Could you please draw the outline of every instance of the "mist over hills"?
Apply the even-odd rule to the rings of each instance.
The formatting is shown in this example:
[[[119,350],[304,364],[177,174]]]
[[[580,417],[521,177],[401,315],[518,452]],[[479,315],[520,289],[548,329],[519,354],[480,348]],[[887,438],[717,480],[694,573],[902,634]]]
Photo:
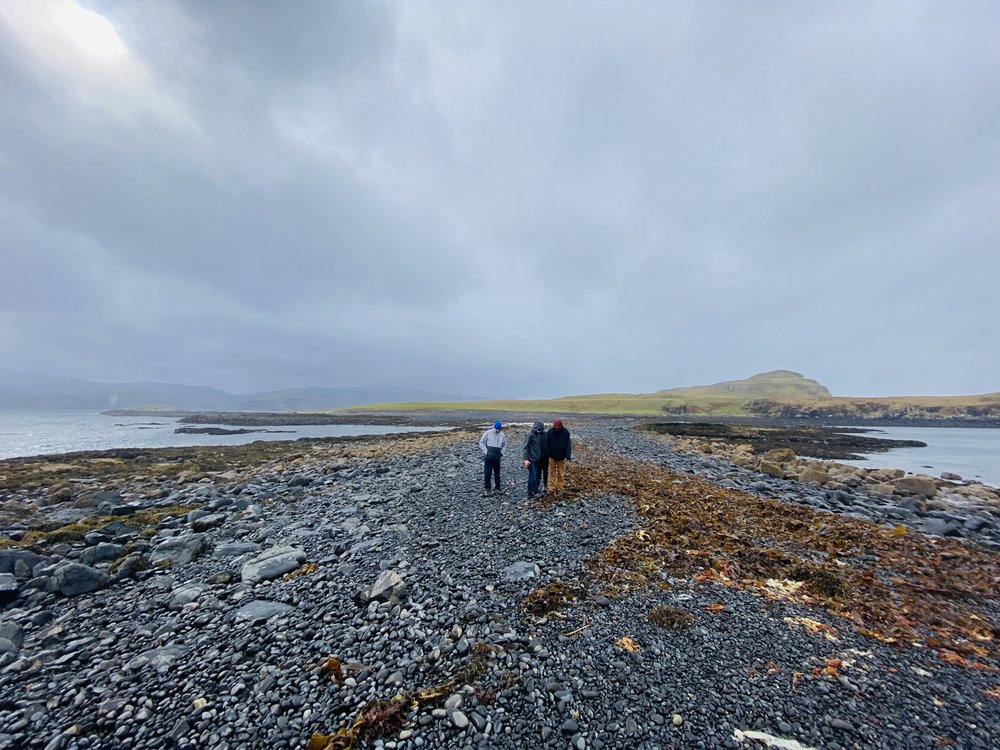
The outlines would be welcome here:
[[[778,370],[709,385],[674,388],[643,394],[613,393],[568,396],[542,400],[491,399],[392,386],[316,387],[291,388],[248,394],[233,394],[211,387],[161,383],[104,383],[0,370],[0,409],[68,410],[145,409],[245,412],[299,412],[344,409],[374,411],[464,410],[601,414],[773,417],[845,417],[867,419],[954,419],[1000,419],[1000,393],[963,396],[890,397],[870,398],[833,396],[823,384],[790,370]]]
[[[458,402],[477,401],[477,397],[420,390],[393,386],[319,387],[295,388],[247,394],[232,394],[212,387],[150,382],[140,383],[104,383],[78,379],[0,370],[0,409],[66,410],[96,410],[156,407],[183,410],[230,411],[301,411],[333,409],[380,401],[447,401]]]

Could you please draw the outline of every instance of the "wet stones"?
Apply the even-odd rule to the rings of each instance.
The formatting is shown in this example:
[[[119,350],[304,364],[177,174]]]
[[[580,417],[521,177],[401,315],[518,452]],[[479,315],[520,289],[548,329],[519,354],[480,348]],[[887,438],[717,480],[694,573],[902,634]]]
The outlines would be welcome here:
[[[294,606],[278,602],[263,600],[254,600],[244,605],[237,610],[234,616],[237,621],[243,621],[255,625],[265,622],[271,618],[289,614],[295,610]]]
[[[260,544],[256,543],[228,543],[217,545],[213,550],[214,557],[234,557],[260,551]]]
[[[373,601],[382,603],[386,602],[397,604],[405,599],[406,593],[406,586],[401,576],[393,570],[384,570],[378,576],[373,583],[357,592],[355,600],[359,606],[366,606]]]
[[[253,583],[276,578],[297,568],[307,559],[306,553],[300,549],[289,546],[281,546],[266,550],[252,560],[243,565],[241,572],[241,581]]]
[[[517,561],[506,567],[503,572],[504,580],[508,582],[521,582],[536,578],[540,575],[540,569],[538,565],[532,562],[522,561]]]

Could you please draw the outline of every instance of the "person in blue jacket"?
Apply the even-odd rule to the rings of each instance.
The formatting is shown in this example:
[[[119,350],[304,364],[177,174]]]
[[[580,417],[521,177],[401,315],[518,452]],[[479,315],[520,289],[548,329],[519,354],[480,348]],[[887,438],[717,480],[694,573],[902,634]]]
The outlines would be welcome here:
[[[480,439],[479,445],[484,457],[484,496],[492,495],[491,482],[491,474],[494,481],[497,494],[502,494],[502,488],[500,476],[500,465],[506,443],[506,437],[503,432],[503,427],[500,420],[496,420],[492,428],[487,430]]]

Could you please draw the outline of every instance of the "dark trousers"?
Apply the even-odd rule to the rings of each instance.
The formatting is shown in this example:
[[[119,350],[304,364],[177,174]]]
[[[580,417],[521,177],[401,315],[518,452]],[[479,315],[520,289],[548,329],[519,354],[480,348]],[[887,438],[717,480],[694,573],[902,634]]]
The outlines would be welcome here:
[[[537,476],[539,489],[544,489],[547,487],[548,479],[548,458],[543,456],[538,463]]]
[[[529,495],[536,495],[539,491],[539,461],[530,461],[528,469],[528,491]]]
[[[492,458],[484,458],[484,485],[486,490],[491,490],[491,472],[494,479],[495,485],[498,490],[501,488],[500,477],[500,458],[490,459]]]

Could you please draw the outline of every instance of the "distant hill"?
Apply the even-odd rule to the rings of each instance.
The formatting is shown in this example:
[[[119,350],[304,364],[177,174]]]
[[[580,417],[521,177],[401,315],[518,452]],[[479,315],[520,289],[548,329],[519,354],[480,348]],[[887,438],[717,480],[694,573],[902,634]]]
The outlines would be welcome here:
[[[710,385],[668,389],[649,394],[601,394],[572,396],[543,400],[523,400],[483,401],[461,404],[442,402],[418,404],[368,404],[363,410],[399,411],[416,410],[481,410],[495,413],[512,412],[532,412],[552,414],[585,414],[795,417],[812,417],[886,419],[936,419],[943,418],[1000,419],[1000,393],[970,396],[863,398],[835,397],[820,383],[790,370],[776,370],[741,380],[727,381]]]
[[[290,389],[242,395],[237,395],[206,386],[192,386],[164,383],[105,383],[0,370],[0,409],[67,410],[91,410],[153,408],[198,411],[309,411],[335,409],[377,401],[447,401],[459,403],[473,401],[475,397],[388,386],[372,386],[329,388],[316,387]]]
[[[805,378],[802,374],[788,370],[778,370],[758,374],[742,380],[726,381],[706,386],[683,387],[659,391],[654,395],[667,397],[682,395],[688,398],[738,396],[786,398],[808,398],[819,399],[831,397],[830,391],[816,380]]]
[[[131,408],[156,405],[181,409],[230,409],[239,398],[212,387],[159,383],[102,383],[73,378],[64,378],[7,371],[0,371],[0,408],[47,410],[100,410],[112,408]]]
[[[235,406],[236,411],[310,411],[335,409],[381,401],[407,402],[452,401],[461,403],[478,400],[474,397],[452,394],[438,393],[399,387],[358,387],[325,388],[319,387],[298,388],[259,393],[244,397]]]

